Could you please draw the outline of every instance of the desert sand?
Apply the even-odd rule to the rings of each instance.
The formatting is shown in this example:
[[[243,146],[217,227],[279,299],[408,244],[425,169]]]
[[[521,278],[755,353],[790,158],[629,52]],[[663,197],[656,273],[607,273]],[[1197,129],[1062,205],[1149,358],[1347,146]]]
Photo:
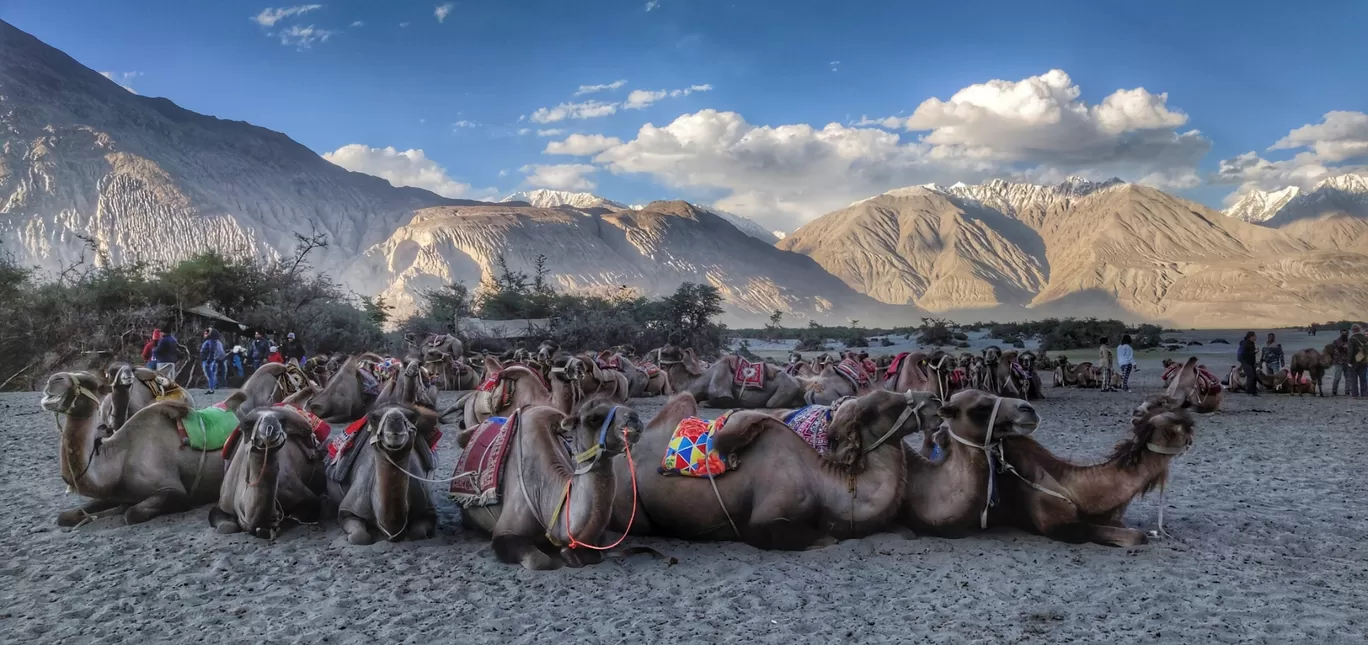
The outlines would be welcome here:
[[[1134,550],[1063,544],[1008,529],[953,541],[893,532],[804,552],[765,552],[740,544],[629,538],[625,545],[651,547],[665,556],[614,557],[595,567],[537,573],[495,561],[485,537],[460,528],[457,507],[436,490],[442,522],[437,539],[417,542],[350,547],[336,523],[288,528],[274,543],[243,535],[218,536],[207,526],[207,507],[129,527],[117,515],[72,530],[55,527],[55,514],[80,500],[63,494],[52,415],[39,410],[37,393],[0,395],[0,551],[0,642],[49,643],[193,642],[262,643],[520,643],[919,642],[946,643],[1063,642],[1364,642],[1368,637],[1368,487],[1360,470],[1368,450],[1368,402],[1317,398],[1228,396],[1223,413],[1199,418],[1194,448],[1176,463],[1166,498],[1165,526],[1174,536]],[[1159,388],[1157,360],[1146,360],[1129,395],[1047,388],[1038,439],[1055,452],[1082,462],[1096,462],[1122,436],[1131,406]],[[1127,519],[1132,526],[1154,529],[1160,500],[1153,494],[1131,505]],[[441,444],[443,469],[449,471],[456,455],[451,431]],[[649,416],[664,400],[634,402]]]

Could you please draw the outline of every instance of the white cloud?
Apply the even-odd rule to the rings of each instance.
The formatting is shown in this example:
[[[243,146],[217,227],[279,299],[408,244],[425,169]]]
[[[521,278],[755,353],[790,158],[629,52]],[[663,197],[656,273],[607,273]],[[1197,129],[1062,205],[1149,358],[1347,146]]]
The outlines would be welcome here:
[[[472,187],[449,177],[443,167],[427,157],[422,149],[399,151],[392,147],[374,148],[361,144],[349,144],[323,155],[325,159],[346,169],[380,177],[397,186],[408,186],[426,189],[443,196],[455,198],[466,194]]]
[[[577,134],[572,134],[563,141],[556,141],[548,142],[543,154],[558,155],[584,156],[593,155],[623,143],[618,137],[608,137],[598,134],[589,135]]]
[[[507,169],[502,169],[498,171],[497,175],[500,177],[505,177],[509,174],[509,170]]]
[[[659,7],[659,0],[648,0],[645,4],[645,11],[649,12]]]
[[[310,4],[290,7],[272,8],[265,8],[257,15],[249,19],[264,27],[273,27],[277,22],[289,17],[299,15],[319,9],[324,6],[320,4]]]
[[[707,92],[713,89],[710,84],[700,84],[681,89],[648,91],[644,90],[634,90],[629,94],[623,107],[627,109],[642,109],[668,96],[674,98],[686,96],[695,92]]]
[[[1368,113],[1353,111],[1332,111],[1325,114],[1320,123],[1305,125],[1292,130],[1267,150],[1301,150],[1287,160],[1271,161],[1252,151],[1221,161],[1214,182],[1240,185],[1238,189],[1225,198],[1228,205],[1235,202],[1252,190],[1273,190],[1291,186],[1310,188],[1320,181],[1341,174],[1368,170],[1364,165],[1355,165],[1355,161],[1368,160]]]
[[[479,124],[475,122],[467,120],[459,120],[453,123],[453,127],[458,129],[467,128],[476,128]]]
[[[890,188],[927,183],[976,182],[995,177],[1043,181],[1075,174],[1101,179],[1113,176],[1169,188],[1195,185],[1197,164],[1211,146],[1197,131],[1178,132],[1188,117],[1167,105],[1167,96],[1140,89],[1117,91],[1095,106],[1079,101],[1080,91],[1064,72],[1054,71],[1017,82],[997,81],[967,87],[946,100],[928,99],[908,117],[866,118],[853,125],[753,125],[737,113],[706,110],[680,116],[666,126],[643,125],[633,139],[603,151],[593,160],[614,173],[645,173],[667,186],[725,191],[718,207],[760,220],[775,229],[790,230],[811,218]],[[925,133],[920,135],[886,131],[869,125]]]
[[[517,130],[517,134],[521,136],[522,135],[526,135],[530,133],[531,133],[531,129],[527,128],[521,128]]]
[[[127,72],[117,72],[103,71],[99,73],[108,79],[117,83],[126,90],[134,94],[138,93],[132,86],[132,80],[137,77],[142,75],[142,72],[135,71]]]
[[[353,22],[352,22],[350,26],[354,28],[364,27],[366,23],[363,21],[358,20]]]
[[[840,62],[839,60],[830,61],[829,65],[832,72],[837,72],[839,68]]]
[[[313,25],[303,27],[295,25],[276,33],[283,45],[296,46],[299,50],[307,49],[317,43],[325,42],[335,33],[329,30],[318,28]]]
[[[443,23],[445,19],[450,13],[454,5],[451,3],[447,3],[434,7],[434,15],[439,23]]]
[[[628,82],[624,79],[620,79],[611,83],[591,85],[580,85],[574,95],[577,96],[610,90],[615,90],[624,86]]]
[[[613,114],[617,111],[618,104],[609,102],[603,102],[591,100],[579,103],[563,103],[553,108],[539,108],[532,113],[529,118],[534,122],[543,124],[561,121],[567,119],[584,119],[601,117]]]
[[[397,25],[401,28],[406,28],[411,25],[411,22],[401,22]]]
[[[560,164],[558,165],[526,165],[521,167],[520,171],[527,175],[525,182],[530,186],[562,190],[593,190],[597,185],[585,176],[597,171],[597,167],[586,164]]]
[[[549,129],[538,129],[536,133],[538,137],[548,137],[561,135],[565,133],[565,129],[554,128]]]
[[[863,116],[860,120],[850,124],[861,127],[880,127],[893,130],[900,129],[906,121],[906,117],[894,116],[879,118],[872,118],[867,116]]]

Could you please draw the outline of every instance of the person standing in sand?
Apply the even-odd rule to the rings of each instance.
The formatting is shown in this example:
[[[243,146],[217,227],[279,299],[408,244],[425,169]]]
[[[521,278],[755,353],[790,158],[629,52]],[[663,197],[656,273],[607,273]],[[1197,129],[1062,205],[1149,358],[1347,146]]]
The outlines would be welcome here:
[[[1116,349],[1117,364],[1121,374],[1123,391],[1129,393],[1129,379],[1136,366],[1134,356],[1134,351],[1132,345],[1132,339],[1130,335],[1123,335],[1120,343]]]
[[[1349,329],[1341,329],[1337,338],[1328,345],[1332,366],[1332,396],[1337,396],[1340,383],[1345,379],[1345,394],[1349,395],[1350,387],[1347,381],[1349,370]]]
[[[1368,338],[1359,324],[1354,324],[1351,328],[1348,340],[1349,395],[1356,399],[1368,398]]]
[[[1109,345],[1106,337],[1100,338],[1099,360],[1098,364],[1102,372],[1103,382],[1101,392],[1112,392],[1116,391],[1112,384],[1112,379],[1115,361],[1113,350]]]
[[[1282,370],[1284,363],[1284,356],[1281,344],[1276,342],[1275,334],[1270,332],[1267,336],[1267,340],[1261,351],[1260,361],[1267,373],[1271,375],[1276,374]]]
[[[1258,350],[1256,346],[1256,333],[1249,330],[1240,343],[1237,352],[1237,358],[1241,366],[1246,382],[1246,393],[1252,396],[1258,396],[1257,389],[1257,377],[1256,370]]]

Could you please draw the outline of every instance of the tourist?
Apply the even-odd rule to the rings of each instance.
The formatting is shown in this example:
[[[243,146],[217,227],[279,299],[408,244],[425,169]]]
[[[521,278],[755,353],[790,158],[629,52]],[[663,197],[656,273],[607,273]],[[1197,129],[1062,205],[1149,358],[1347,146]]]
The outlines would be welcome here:
[[[267,357],[267,361],[273,363],[284,363],[285,359],[279,350],[278,346],[273,345],[269,347],[269,353]]]
[[[245,359],[247,352],[246,348],[236,344],[230,353],[229,370],[228,377],[234,372],[240,378],[245,377]]]
[[[281,348],[281,352],[285,360],[295,360],[301,367],[305,362],[305,351],[303,345],[297,338],[295,332],[289,332],[285,344]]]
[[[1122,336],[1121,342],[1116,349],[1117,364],[1121,373],[1122,383],[1122,389],[1129,394],[1129,378],[1136,366],[1135,362],[1131,336],[1127,334]]]
[[[204,339],[200,347],[200,353],[201,365],[204,371],[207,383],[206,393],[211,394],[215,393],[217,387],[220,363],[227,357],[219,332],[213,328],[204,330],[203,337]]]
[[[1337,396],[1341,380],[1345,380],[1345,394],[1349,395],[1350,387],[1347,380],[1349,369],[1349,329],[1340,329],[1339,336],[1327,347],[1331,357],[1332,369],[1332,396]]]
[[[1249,330],[1240,343],[1237,352],[1237,359],[1241,366],[1246,382],[1246,393],[1252,396],[1258,396],[1257,389],[1257,377],[1256,370],[1258,350],[1256,344],[1256,333]]]
[[[1349,395],[1356,399],[1368,398],[1368,338],[1359,324],[1354,324],[1351,328],[1348,341],[1349,389]]]
[[[180,345],[174,334],[164,331],[152,352],[152,359],[149,363],[149,368],[165,375],[174,380],[175,376],[175,366],[180,357]]]
[[[253,340],[250,345],[250,356],[253,370],[259,369],[264,362],[266,362],[272,350],[270,341],[263,335],[261,331],[255,331]]]
[[[1269,332],[1265,346],[1262,349],[1259,363],[1263,365],[1266,372],[1271,375],[1275,375],[1282,370],[1284,362],[1284,354],[1280,343],[1276,343],[1275,334]]]
[[[156,363],[153,356],[153,353],[158,343],[161,339],[162,333],[160,329],[154,329],[151,334],[151,338],[144,346],[141,353],[142,359],[149,369],[156,370]]]
[[[1109,346],[1107,337],[1100,338],[1099,361],[1099,366],[1102,372],[1103,381],[1102,386],[1102,392],[1112,392],[1116,391],[1113,386],[1114,354],[1112,348]]]

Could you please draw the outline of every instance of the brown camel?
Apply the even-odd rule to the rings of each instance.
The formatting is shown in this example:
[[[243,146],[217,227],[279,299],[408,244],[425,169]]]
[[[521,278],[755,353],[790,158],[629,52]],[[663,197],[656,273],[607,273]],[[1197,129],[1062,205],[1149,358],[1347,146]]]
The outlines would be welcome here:
[[[228,397],[228,408],[235,410],[241,419],[257,408],[270,406],[285,401],[288,397],[299,401],[301,392],[309,392],[308,396],[303,397],[303,403],[317,392],[316,384],[307,379],[297,378],[292,381],[290,377],[299,375],[290,373],[287,365],[279,363],[266,363],[256,370],[241,387]]]
[[[119,362],[109,366],[106,373],[106,380],[112,391],[101,400],[99,421],[106,435],[118,429],[136,412],[153,403],[164,400],[179,400],[194,408],[194,401],[189,391],[157,372],[146,368],[136,368],[127,363]]]
[[[393,380],[394,370],[385,366],[390,363],[376,354],[367,353],[349,358],[337,373],[329,380],[309,403],[307,408],[310,412],[331,423],[348,423],[366,416],[378,399],[381,393]]]
[[[530,570],[556,569],[563,563],[573,568],[598,563],[602,560],[603,534],[613,513],[617,487],[613,459],[636,441],[643,427],[636,411],[604,399],[586,402],[574,417],[550,407],[536,406],[520,411],[508,421],[516,424],[498,491],[499,503],[465,509],[461,514],[465,525],[491,534],[493,550],[500,561],[519,564]]]
[[[437,514],[423,480],[436,464],[422,439],[424,416],[417,408],[383,401],[367,418],[365,428],[369,438],[364,445],[355,445],[350,449],[358,452],[340,482],[330,476],[327,480],[328,497],[338,500],[338,519],[352,545],[371,544],[374,539],[372,527],[391,542],[405,538],[426,539],[435,535]]]
[[[1323,381],[1325,372],[1332,364],[1331,346],[1327,344],[1327,351],[1323,353],[1311,348],[1300,350],[1293,354],[1288,368],[1293,386],[1298,387],[1298,394],[1312,393],[1324,398]],[[1305,392],[1301,384],[1309,380],[1314,386],[1314,392]]]
[[[902,523],[921,534],[957,537],[984,528],[990,500],[990,466],[988,455],[1005,437],[1033,432],[1041,420],[1032,405],[1021,399],[999,397],[980,390],[965,390],[955,394],[938,409],[944,423],[940,431],[948,439],[942,443],[943,457],[935,463],[910,446],[905,446],[906,466],[905,493],[900,515]]]
[[[708,366],[698,360],[692,349],[680,348],[673,346],[667,346],[654,350],[656,363],[666,374],[671,387],[675,393],[686,391],[692,391],[697,384],[702,381]]]
[[[1042,382],[1037,370],[1040,362],[1036,354],[1031,351],[1025,351],[1020,354],[1016,361],[1017,368],[1013,369],[1012,377],[1022,397],[1029,401],[1044,399]]]
[[[882,384],[877,375],[868,373],[858,360],[854,359],[852,354],[847,354],[846,359],[839,364],[826,366],[815,378],[805,379],[798,381],[805,388],[804,401],[809,405],[829,405],[841,399],[854,396],[862,396],[876,390],[882,389]]]
[[[584,387],[590,368],[577,356],[559,356],[553,362],[549,383],[545,382],[537,370],[523,365],[509,365],[501,368],[495,358],[487,357],[486,372],[494,375],[479,389],[462,396],[456,403],[440,415],[444,418],[457,410],[463,410],[463,432],[459,435],[458,444],[483,422],[492,416],[507,417],[514,410],[528,406],[548,406],[569,414],[579,402],[589,397]]]
[[[711,445],[734,469],[714,478],[664,475],[657,470],[677,426],[688,417],[697,417],[698,406],[691,393],[676,394],[651,422],[633,450],[638,502],[634,508],[630,502],[631,465],[621,456],[615,462],[618,486],[612,528],[638,534],[656,534],[696,540],[737,540],[766,549],[803,549],[878,531],[897,515],[902,495],[903,459],[902,438],[935,421],[937,407],[929,393],[900,394],[880,390],[843,403],[833,415],[828,431],[832,447],[823,458],[800,436],[773,416],[755,411],[734,411],[714,433]]]
[[[56,519],[60,526],[74,526],[96,515],[126,505],[124,517],[127,524],[136,524],[163,514],[185,511],[197,505],[214,501],[224,476],[224,461],[217,451],[199,451],[184,446],[176,424],[192,411],[185,402],[169,401],[151,404],[131,416],[120,429],[105,439],[95,426],[100,396],[110,391],[100,378],[87,372],[55,373],[47,381],[41,401],[42,408],[66,418],[61,422],[59,463],[62,477],[72,491],[91,499],[86,505],[60,513]]]
[[[629,357],[625,353],[619,352],[608,361],[616,360],[620,366],[621,370],[629,376],[629,395],[634,398],[641,397],[652,397],[672,394],[667,373],[655,365]]]
[[[260,538],[274,539],[284,519],[294,519],[301,523],[316,523],[321,515],[321,498],[326,488],[318,440],[309,422],[294,407],[278,406],[258,409],[247,415],[240,426],[241,434],[235,445],[232,439],[223,450],[231,456],[219,494],[218,504],[210,508],[209,523],[220,535],[245,531]]]
[[[733,354],[724,357],[687,383],[687,387],[675,381],[671,372],[671,383],[677,392],[691,392],[697,401],[705,401],[710,407],[729,408],[795,408],[806,404],[804,384],[777,367],[764,362],[751,364],[754,370],[763,370],[763,387],[743,386],[736,382],[739,362],[745,359]]]
[[[630,384],[627,375],[620,371],[611,369],[604,369],[599,363],[596,356],[592,353],[584,352],[574,356],[584,363],[585,371],[580,384],[587,398],[604,398],[625,404],[629,397]]]
[[[1170,380],[1166,392],[1168,396],[1176,400],[1185,402],[1199,413],[1210,413],[1218,411],[1222,402],[1223,392],[1219,379],[1198,365],[1198,358],[1193,356],[1185,363]]]
[[[1186,452],[1193,442],[1193,420],[1184,409],[1175,409],[1175,401],[1152,397],[1139,407],[1129,427],[1129,436],[1117,445],[1105,462],[1091,466],[1079,466],[1056,457],[1030,437],[1008,437],[1003,444],[1007,474],[1000,477],[1001,501],[990,514],[991,524],[1013,526],[1065,542],[1101,544],[1128,547],[1146,543],[1146,536],[1141,530],[1125,527],[1124,512],[1132,499],[1166,483],[1172,459]]]
[[[1098,373],[1091,362],[1083,362],[1076,365],[1069,364],[1065,358],[1061,357],[1055,373],[1055,386],[1074,386],[1082,388],[1089,388],[1098,387],[1100,380]]]
[[[919,391],[932,392],[940,395],[937,384],[933,379],[929,363],[931,356],[925,352],[915,351],[904,355],[899,365],[895,376],[885,382],[885,389],[896,392]],[[949,362],[948,355],[941,353],[942,360]]]

